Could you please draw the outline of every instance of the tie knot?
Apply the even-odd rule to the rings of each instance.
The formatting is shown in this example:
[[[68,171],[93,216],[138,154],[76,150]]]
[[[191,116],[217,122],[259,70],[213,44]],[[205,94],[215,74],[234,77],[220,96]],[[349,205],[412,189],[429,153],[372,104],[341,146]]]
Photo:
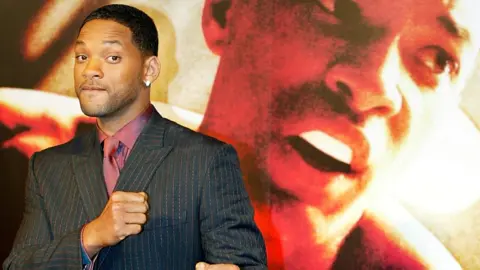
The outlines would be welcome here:
[[[104,145],[103,150],[104,154],[104,158],[108,158],[113,157],[119,145],[119,140],[113,137],[107,137],[104,141]]]

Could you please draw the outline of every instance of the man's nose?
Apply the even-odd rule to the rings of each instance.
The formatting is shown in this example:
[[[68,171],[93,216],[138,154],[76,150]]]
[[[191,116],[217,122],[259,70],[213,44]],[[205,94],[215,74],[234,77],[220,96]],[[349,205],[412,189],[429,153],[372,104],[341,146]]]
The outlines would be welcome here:
[[[325,78],[325,82],[329,89],[337,94],[342,96],[350,110],[355,114],[363,118],[372,115],[387,117],[397,114],[400,110],[402,105],[402,97],[398,85],[398,81],[400,74],[400,64],[387,54],[380,59],[378,55],[375,57],[365,57],[362,62],[353,63],[348,61],[335,63],[328,71]]]
[[[95,60],[89,60],[86,65],[84,70],[83,71],[82,75],[86,78],[89,79],[99,78],[103,78],[104,75],[100,65],[99,61]]]

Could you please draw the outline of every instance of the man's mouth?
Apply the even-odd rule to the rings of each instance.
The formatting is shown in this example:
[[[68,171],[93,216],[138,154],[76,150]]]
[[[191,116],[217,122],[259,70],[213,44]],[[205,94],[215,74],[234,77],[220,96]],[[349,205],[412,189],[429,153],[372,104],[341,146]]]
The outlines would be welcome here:
[[[314,130],[312,131],[304,132],[297,136],[291,136],[287,138],[288,143],[296,150],[305,162],[314,168],[326,172],[354,173],[351,166],[351,164],[353,157],[351,148],[343,143],[319,130]]]
[[[89,85],[84,85],[86,86],[82,86],[81,89],[85,91],[105,91],[105,88],[99,86]]]

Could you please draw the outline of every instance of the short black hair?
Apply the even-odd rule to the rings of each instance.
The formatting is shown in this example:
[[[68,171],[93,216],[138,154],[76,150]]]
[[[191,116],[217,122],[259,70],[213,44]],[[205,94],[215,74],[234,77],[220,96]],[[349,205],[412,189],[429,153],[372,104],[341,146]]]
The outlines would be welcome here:
[[[89,14],[82,23],[79,29],[80,31],[87,22],[98,19],[114,21],[129,28],[132,33],[133,42],[142,53],[146,55],[151,55],[158,56],[158,33],[154,22],[152,18],[142,11],[134,7],[126,5],[116,4],[112,4],[110,5],[102,6]]]

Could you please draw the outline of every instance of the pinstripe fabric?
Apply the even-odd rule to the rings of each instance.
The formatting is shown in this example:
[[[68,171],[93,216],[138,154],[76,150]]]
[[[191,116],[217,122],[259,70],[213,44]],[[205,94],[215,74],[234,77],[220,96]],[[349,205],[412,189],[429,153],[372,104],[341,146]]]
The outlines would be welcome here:
[[[253,212],[243,183],[235,150],[231,146],[187,129],[160,116],[155,111],[151,119],[138,139],[121,173],[115,190],[138,192],[145,191],[149,196],[149,218],[141,234],[129,237],[115,246],[102,249],[95,264],[95,269],[194,269],[195,262],[204,261],[212,263],[234,263],[245,269],[266,269],[266,257],[263,239],[253,220]],[[3,265],[5,269],[81,269],[80,240],[80,227],[98,216],[107,202],[106,190],[102,175],[100,146],[93,132],[62,145],[34,154],[30,160],[24,219],[17,235],[13,250]]]

